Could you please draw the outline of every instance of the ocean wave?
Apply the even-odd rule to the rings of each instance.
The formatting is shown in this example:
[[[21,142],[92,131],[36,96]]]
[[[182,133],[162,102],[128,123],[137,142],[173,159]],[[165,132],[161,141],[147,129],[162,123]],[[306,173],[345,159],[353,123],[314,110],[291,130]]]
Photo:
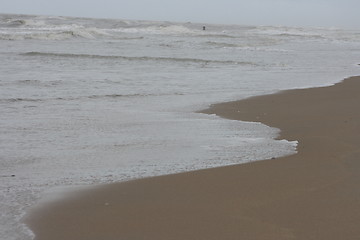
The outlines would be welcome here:
[[[91,30],[102,31],[101,35],[105,32],[111,37],[117,38],[116,37],[122,34],[153,34],[198,36],[203,37],[232,37],[230,32],[203,31],[201,24],[152,21],[126,20],[87,19],[85,18],[62,17],[38,16],[22,15],[0,14],[0,27],[7,27],[17,31],[22,29],[28,33],[23,39],[39,39],[39,37],[46,39],[46,37],[36,34],[32,36],[31,34],[45,29],[45,33],[60,34],[65,31],[73,32],[75,36],[83,36],[83,33],[77,33],[79,32]],[[12,32],[10,32],[8,36],[2,38],[5,39],[21,39],[21,36],[11,36]],[[53,40],[52,35],[48,39]],[[69,38],[68,34],[64,39]]]
[[[188,35],[202,33],[198,30],[196,30],[188,28],[180,24],[179,25],[173,24],[169,25],[165,25],[157,23],[151,23],[154,25],[139,25],[141,26],[136,25],[132,25],[124,27],[120,27],[115,29],[111,29],[111,31],[119,33],[144,34],[162,34],[169,35],[167,34],[182,35]]]
[[[90,99],[94,100],[101,99],[112,99],[131,98],[152,97],[166,96],[173,95],[185,95],[182,93],[171,93],[157,94],[147,93],[139,94],[141,93],[127,94],[118,94],[114,93],[116,94],[92,95],[87,96],[67,97],[43,98],[14,98],[0,99],[0,103],[11,103],[32,102],[38,102],[59,101],[73,101]]]
[[[220,33],[206,33],[208,34],[201,33],[203,34],[198,34],[198,37],[205,38],[227,38],[232,39],[239,38],[239,36],[231,35],[232,34]]]
[[[40,40],[64,40],[74,38],[83,38],[92,39],[109,35],[106,29],[98,28],[92,25],[86,26],[86,24],[78,23],[71,21],[66,21],[56,18],[52,18],[48,17],[46,18],[32,17],[30,16],[8,17],[0,15],[0,40],[27,40],[31,39]]]
[[[5,29],[0,29],[0,40],[65,40],[75,38],[95,39],[96,38],[110,35],[103,30],[95,28],[89,28],[77,27],[73,28],[69,27],[53,28],[45,27],[47,28],[28,29],[26,28],[14,31],[12,31]]]
[[[210,46],[222,48],[231,48],[242,47],[242,45],[233,43],[219,42],[211,41],[207,41],[205,44]]]
[[[39,102],[44,101],[44,99],[30,98],[10,98],[6,99],[0,99],[0,102],[5,103],[9,103],[24,102]]]
[[[258,44],[260,46],[251,46],[251,45],[251,44],[238,44],[231,43],[217,42],[209,41],[205,43],[207,44],[206,45],[216,48],[222,48],[226,49],[226,48],[244,51],[248,51],[267,52],[290,52],[290,50],[282,49],[278,48],[274,48],[268,47],[265,45],[264,47],[264,44]],[[252,45],[255,45],[257,44],[252,44]]]
[[[41,87],[57,87],[57,86],[62,84],[63,81],[59,80],[54,80],[44,81],[33,79],[27,79],[25,80],[21,80],[15,81],[11,83],[7,83],[7,85],[11,85],[14,84],[18,86],[24,86]]]
[[[143,61],[166,62],[190,63],[211,64],[215,64],[238,65],[246,65],[257,66],[260,64],[253,62],[242,61],[222,60],[201,59],[199,58],[183,58],[163,57],[141,56],[127,56],[105,55],[79,54],[65,53],[61,53],[39,52],[28,52],[21,55],[28,56],[53,57],[70,58],[79,58],[102,59],[114,59],[130,61]]]
[[[288,27],[284,26],[242,26],[220,25],[207,25],[206,31],[202,30],[202,24],[194,23],[159,22],[153,21],[120,20],[98,19],[92,19],[68,17],[35,16],[25,15],[0,14],[0,40],[26,40],[30,39],[41,40],[64,40],[76,38],[94,39],[103,38],[131,40],[138,37],[144,37],[144,35],[160,34],[197,37],[211,40],[215,38],[220,39],[246,39],[254,37],[256,39],[266,37],[265,41],[278,41],[292,39],[306,40],[307,39],[313,40],[350,41],[359,41],[359,36],[354,36],[354,32],[338,29],[316,28]]]
[[[37,85],[41,83],[41,81],[39,80],[25,79],[27,80],[18,80],[17,83],[27,85]]]
[[[92,25],[91,22],[85,23],[78,22],[74,25],[74,19],[69,19],[66,21],[59,19],[48,18],[46,19],[8,19],[0,21],[0,40],[27,40],[31,39],[40,40],[65,40],[73,38],[77,38],[94,39],[104,37],[119,39],[126,39],[131,40],[140,36],[133,36],[135,37],[124,36],[124,34],[149,35],[153,34],[176,35],[188,35],[202,33],[198,30],[188,28],[180,24],[172,24],[154,23],[142,24],[135,21],[121,21],[113,26],[109,24],[99,25]]]
[[[130,98],[143,97],[160,96],[160,94],[106,94],[104,95],[92,95],[84,97],[84,98],[93,99],[104,99],[108,98],[112,99],[121,98]]]
[[[1,25],[5,27],[14,27],[31,26],[42,26],[47,24],[44,21],[36,19],[28,19],[18,18],[14,18],[8,17],[10,18],[3,18],[0,22]]]
[[[330,36],[327,36],[329,29],[311,28],[291,27],[287,27],[281,26],[283,27],[265,26],[260,26],[262,27],[257,27],[255,31],[257,31],[262,34],[271,35],[269,36],[279,37],[284,39],[289,38],[308,39],[321,39],[319,40],[325,39]]]
[[[26,21],[21,19],[16,19],[14,20],[10,20],[3,23],[5,26],[14,27],[21,26],[26,24]]]

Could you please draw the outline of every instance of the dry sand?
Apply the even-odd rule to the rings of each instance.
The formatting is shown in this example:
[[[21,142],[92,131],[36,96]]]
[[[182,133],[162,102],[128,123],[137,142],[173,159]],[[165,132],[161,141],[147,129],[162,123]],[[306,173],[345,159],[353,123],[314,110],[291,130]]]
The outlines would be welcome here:
[[[203,112],[217,114],[226,118],[250,121],[259,121],[282,130],[278,139],[299,140],[298,154],[277,159],[254,162],[246,164],[151,178],[102,186],[89,190],[84,190],[60,201],[40,206],[25,219],[39,240],[137,240],[141,239],[158,240],[197,240],[226,239],[263,240],[301,239],[332,240],[360,239],[360,109],[360,77],[355,77],[330,87],[286,91],[282,93],[215,105]]]

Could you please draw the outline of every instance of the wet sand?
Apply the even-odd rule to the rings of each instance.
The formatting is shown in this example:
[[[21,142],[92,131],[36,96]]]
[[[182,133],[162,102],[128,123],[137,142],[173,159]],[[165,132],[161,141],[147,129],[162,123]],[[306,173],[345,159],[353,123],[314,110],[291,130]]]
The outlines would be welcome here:
[[[330,87],[285,91],[281,93],[214,105],[203,113],[214,113],[226,118],[262,122],[267,125],[281,129],[280,139],[299,140],[298,153],[292,156],[231,166],[144,179],[101,186],[87,190],[82,190],[56,202],[42,205],[34,210],[27,216],[26,221],[36,235],[36,240],[136,240],[140,239],[159,240],[205,240],[218,239],[271,240],[294,239],[319,240],[360,239],[360,77],[354,77]]]

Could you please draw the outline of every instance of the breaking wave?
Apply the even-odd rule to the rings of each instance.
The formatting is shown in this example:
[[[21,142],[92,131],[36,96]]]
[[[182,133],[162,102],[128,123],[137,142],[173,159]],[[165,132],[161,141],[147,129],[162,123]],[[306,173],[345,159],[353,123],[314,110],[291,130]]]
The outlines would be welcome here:
[[[146,26],[138,26],[134,27],[120,28],[113,30],[114,32],[133,33],[137,33],[156,34],[190,34],[199,33],[199,31],[193,30],[184,26],[180,25],[158,25],[148,26],[144,25]]]
[[[103,36],[108,36],[108,34],[103,30],[95,28],[87,28],[79,27],[71,28],[62,27],[55,29],[44,28],[34,29],[30,30],[26,28],[11,32],[7,31],[0,31],[0,40],[32,40],[30,39],[39,40],[65,40],[73,38],[79,38],[94,39]]]
[[[145,35],[158,34],[197,37],[207,39],[225,39],[237,41],[237,39],[265,37],[264,44],[275,41],[292,39],[307,40],[325,40],[358,41],[359,35],[355,36],[353,32],[322,28],[310,28],[275,26],[240,26],[234,27],[222,25],[209,25],[206,31],[202,31],[202,24],[190,23],[161,22],[149,21],[124,20],[88,19],[68,17],[57,17],[13,15],[0,14],[0,40],[64,40],[76,38],[94,39],[101,38],[105,38],[129,40],[141,38]]]

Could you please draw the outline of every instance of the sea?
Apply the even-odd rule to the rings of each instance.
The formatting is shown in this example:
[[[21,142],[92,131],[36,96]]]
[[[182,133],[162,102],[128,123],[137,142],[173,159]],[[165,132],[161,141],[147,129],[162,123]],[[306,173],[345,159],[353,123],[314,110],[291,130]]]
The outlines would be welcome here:
[[[26,212],[46,195],[58,188],[86,186],[243,163],[274,158],[296,153],[297,142],[284,139],[276,140],[280,130],[257,123],[223,119],[217,116],[198,113],[212,104],[278,92],[282,90],[333,85],[347,77],[360,74],[360,30],[312,27],[262,26],[209,24],[112,19],[98,19],[52,16],[0,14],[0,237],[5,240],[31,240],[35,236],[22,221]]]

